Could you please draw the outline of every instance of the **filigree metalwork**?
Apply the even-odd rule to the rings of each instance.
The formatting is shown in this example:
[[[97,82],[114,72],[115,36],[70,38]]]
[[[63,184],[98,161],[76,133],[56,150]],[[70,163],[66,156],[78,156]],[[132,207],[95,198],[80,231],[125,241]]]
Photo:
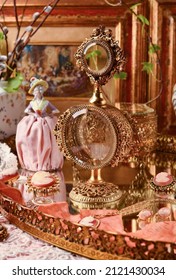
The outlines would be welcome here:
[[[176,259],[176,244],[169,242],[155,242],[142,239],[133,238],[124,234],[124,235],[106,232],[97,228],[88,227],[72,223],[64,219],[55,218],[38,211],[19,204],[6,197],[1,195],[0,198],[2,212],[8,219],[19,227],[32,235],[59,247],[92,259],[107,259],[136,259],[140,260],[161,259]],[[139,204],[141,205],[133,206],[120,212],[123,215],[127,215],[127,213],[132,213],[132,211],[137,211],[144,207],[144,201]],[[149,200],[145,205],[150,206],[151,202]]]
[[[117,103],[117,108],[121,110],[128,120],[133,130],[133,140],[131,146],[131,150],[127,156],[132,158],[136,157],[139,160],[148,154],[156,149],[157,139],[157,116],[155,110],[149,107],[145,104],[129,103]]]
[[[86,183],[84,182],[80,182],[76,184],[76,185],[71,191],[69,195],[71,202],[73,206],[74,207],[78,209],[99,209],[106,208],[106,209],[110,208],[112,209],[117,207],[118,206],[118,202],[120,199],[122,195],[122,193],[118,186],[115,186],[115,185],[108,182],[102,182],[102,181],[95,183],[92,186],[92,182],[87,181]]]
[[[108,163],[114,155],[116,150],[117,141],[116,140],[116,132],[113,124],[103,109],[90,105],[81,105],[72,107],[66,111],[63,115],[58,118],[57,124],[54,130],[54,134],[59,147],[61,148],[64,153],[65,157],[72,160],[82,167],[90,169],[95,168],[100,168]],[[106,156],[106,151],[103,157],[103,161],[94,158],[93,151],[91,154],[91,143],[101,145],[107,136],[108,131],[111,132],[112,141],[112,145],[110,150]],[[102,124],[102,118],[105,121]],[[95,162],[96,161],[96,166],[94,160]]]
[[[146,167],[147,165],[149,169],[151,166],[155,166],[155,169],[160,171],[164,170],[168,170],[170,174],[172,174],[175,178],[176,176],[176,157],[175,153],[164,152],[160,151],[161,152],[156,151],[158,152],[154,152],[150,153],[146,159]]]
[[[6,228],[1,224],[0,225],[0,242],[1,242],[7,239],[9,235]]]
[[[168,185],[164,186],[158,186],[154,184],[153,179],[153,177],[150,181],[150,183],[149,183],[152,190],[153,190],[157,193],[160,194],[164,195],[162,194],[166,194],[175,193],[176,191],[176,181],[174,177],[174,181]]]
[[[33,192],[34,196],[34,197],[39,196],[46,196],[54,194],[56,192],[60,191],[60,179],[55,173],[51,173],[52,177],[53,175],[54,181],[53,185],[44,187],[40,187],[36,186],[31,183],[32,176],[30,176],[27,178],[28,192]]]
[[[106,113],[109,117],[114,125],[116,132],[118,143],[116,148],[116,152],[114,156],[109,163],[112,167],[117,166],[119,162],[124,160],[131,150],[133,145],[134,137],[134,135],[131,123],[127,117],[123,114],[123,112],[112,106],[106,106],[106,108],[104,109]]]
[[[135,110],[134,105],[130,106],[127,111],[126,106],[122,110],[110,105],[106,99],[101,86],[105,84],[113,76],[115,72],[119,73],[122,69],[126,60],[122,51],[119,46],[117,41],[113,41],[112,30],[106,29],[103,25],[93,30],[91,36],[80,45],[75,55],[78,67],[86,72],[94,86],[94,92],[88,104],[75,106],[68,109],[64,114],[60,116],[54,131],[58,145],[64,153],[65,157],[83,168],[91,170],[98,170],[105,166],[109,165],[113,167],[117,166],[121,162],[126,161],[130,157],[140,156],[140,158],[150,152],[154,145],[156,138],[157,119],[155,114],[151,110],[143,112],[143,108],[139,110]],[[93,208],[114,207],[115,203],[118,204],[121,196],[118,186],[102,180],[101,176],[96,177],[94,172],[92,179],[84,182],[77,182],[73,189],[69,195],[71,202],[79,208]]]
[[[77,155],[76,157],[71,148],[76,146],[75,143],[79,146],[83,146],[84,142],[83,137],[83,126],[80,130],[80,123],[75,121],[74,116],[84,111],[84,109],[91,113],[87,120],[89,124],[88,128],[91,133],[89,132],[90,137],[98,137],[99,142],[103,137],[107,137],[106,130],[102,131],[103,127],[99,125],[99,121],[96,120],[100,118],[104,118],[109,126],[111,130],[111,151],[106,158],[106,160],[102,162],[100,161],[96,168],[101,168],[106,165],[109,164],[113,166],[117,165],[119,161],[123,159],[130,151],[133,140],[133,133],[132,128],[130,124],[127,119],[121,111],[116,108],[107,105],[104,109],[91,105],[78,105],[67,110],[63,115],[59,116],[58,121],[55,127],[54,132],[56,139],[58,145],[63,152],[65,157],[72,160],[82,167],[90,169],[94,168],[93,163],[86,160],[86,155],[82,153],[82,149],[77,151]],[[66,135],[69,131],[73,133]],[[71,126],[72,130],[67,129]],[[96,122],[96,130],[95,127],[95,122]],[[93,122],[91,121],[93,117]]]
[[[162,151],[175,154],[176,152],[176,136],[174,135],[170,135],[158,134],[157,139],[157,143],[156,148],[158,151]]]
[[[122,71],[123,67],[126,62],[126,59],[122,50],[119,46],[117,41],[114,40],[112,36],[112,30],[108,29],[107,28],[106,30],[104,26],[99,26],[98,28],[94,29],[91,36],[87,39],[79,46],[77,51],[75,55],[75,57],[77,61],[77,66],[82,70],[84,70],[89,77],[92,83],[95,84],[96,82],[100,85],[103,85],[107,83],[110,78],[115,74],[113,73],[118,73]],[[105,66],[100,69],[93,70],[88,64],[86,58],[86,54],[89,48],[96,45],[97,46],[103,47],[101,48],[105,50],[107,57],[107,61]]]
[[[157,208],[157,206],[165,204],[175,205],[176,203],[176,199],[171,198],[167,197],[158,198],[156,196],[155,198],[147,199],[147,198],[139,202],[135,203],[132,205],[126,207],[120,210],[119,213],[122,214],[123,218],[125,216],[132,215],[139,212],[144,209],[146,209],[153,210]]]

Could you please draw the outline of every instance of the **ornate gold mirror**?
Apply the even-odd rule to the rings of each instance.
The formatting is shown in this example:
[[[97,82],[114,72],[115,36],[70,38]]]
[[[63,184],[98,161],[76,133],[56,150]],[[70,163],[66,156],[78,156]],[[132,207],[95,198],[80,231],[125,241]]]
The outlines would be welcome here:
[[[94,92],[92,97],[89,102],[98,105],[102,105],[106,103],[105,99],[101,86],[106,84],[110,78],[112,78],[115,73],[119,73],[123,68],[124,64],[126,63],[126,59],[124,55],[123,51],[119,46],[118,42],[114,40],[112,34],[112,30],[107,29],[103,25],[93,30],[92,34],[89,39],[87,39],[79,46],[77,51],[75,55],[77,66],[82,70],[86,72],[94,86]]]
[[[94,90],[93,95],[89,102],[90,104],[79,105],[69,108],[64,114],[60,116],[54,131],[58,145],[64,153],[66,158],[71,160],[75,164],[91,171],[91,177],[85,182],[78,182],[73,187],[69,195],[71,201],[75,207],[80,208],[115,208],[122,194],[119,187],[109,182],[105,182],[101,177],[101,168],[108,165],[115,166],[119,161],[123,159],[130,150],[133,136],[133,131],[130,123],[124,114],[119,110],[106,102],[101,86],[105,84],[113,76],[115,72],[119,73],[122,69],[125,62],[125,58],[118,44],[112,37],[112,31],[101,26],[92,32],[91,37],[83,42],[78,49],[75,55],[78,67],[82,70],[86,72],[94,86]]]
[[[77,164],[84,168],[91,169],[95,169],[100,168],[107,164],[115,154],[117,145],[117,139],[115,129],[112,123],[102,109],[98,107],[92,106],[85,106],[85,108],[81,107],[75,107],[71,109],[65,118],[65,124],[63,128],[65,136],[62,141],[66,151],[75,162]]]
[[[82,60],[82,63],[84,66],[85,71],[97,79],[98,78],[102,75],[104,75],[110,71],[111,71],[113,60],[114,62],[114,56],[112,51],[109,47],[107,43],[99,41],[98,39],[92,39],[92,40],[88,42],[83,46],[82,53],[80,60]]]

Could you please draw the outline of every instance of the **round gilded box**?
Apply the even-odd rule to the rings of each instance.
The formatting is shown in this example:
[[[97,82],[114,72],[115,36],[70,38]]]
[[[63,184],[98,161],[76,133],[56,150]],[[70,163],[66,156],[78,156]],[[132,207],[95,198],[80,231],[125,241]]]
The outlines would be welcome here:
[[[156,175],[156,176],[152,178],[150,182],[150,186],[154,191],[158,193],[165,194],[174,193],[176,189],[176,181],[174,177],[170,174],[166,172],[161,172]]]

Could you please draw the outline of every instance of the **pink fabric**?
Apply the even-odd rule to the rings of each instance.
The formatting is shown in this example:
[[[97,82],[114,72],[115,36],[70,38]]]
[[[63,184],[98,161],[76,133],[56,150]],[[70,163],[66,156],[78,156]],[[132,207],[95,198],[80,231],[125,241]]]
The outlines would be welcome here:
[[[4,195],[10,198],[16,202],[22,205],[24,205],[24,201],[21,193],[18,189],[15,189],[15,188],[8,185],[1,181],[0,182],[0,194]]]
[[[134,233],[130,233],[127,235],[133,236],[131,237],[141,238],[146,240],[157,241],[171,242],[176,243],[176,221],[166,221],[162,222],[159,222],[147,224],[142,230],[139,230]]]
[[[113,233],[123,234],[125,233],[123,224],[122,217],[121,215],[117,214],[117,210],[110,210],[100,209],[98,210],[81,210],[80,212],[81,218],[83,218],[87,216],[94,216],[99,215],[100,224],[98,228],[98,229],[106,231]]]
[[[21,167],[32,171],[47,170],[47,171],[52,170],[61,169],[63,165],[63,154],[59,151],[54,134],[53,135],[53,130],[57,121],[57,117],[51,117],[47,116],[42,118],[43,117],[37,117],[33,115],[28,115],[23,118],[19,123],[17,127],[16,138],[16,146],[18,157]]]
[[[81,210],[79,214],[75,215],[70,214],[68,204],[66,201],[54,203],[47,205],[42,205],[38,207],[38,211],[39,211],[57,218],[63,219],[77,224],[85,217],[91,216],[99,219],[100,223],[98,227],[99,230],[102,230],[116,234],[122,234],[136,238],[152,241],[158,241],[171,242],[176,243],[176,221],[170,221],[151,223],[147,224],[142,230],[138,230],[135,232],[125,232],[124,230],[122,218],[120,214],[113,213],[113,210]],[[19,190],[9,186],[0,181],[0,194],[5,195],[11,198],[15,201],[20,204],[25,205],[22,196],[21,192]],[[129,247],[135,247],[135,242],[131,242],[127,236],[126,241]],[[95,238],[99,238],[96,235]]]
[[[71,215],[69,212],[68,203],[66,202],[60,202],[49,205],[39,206],[38,209],[40,211],[51,216],[65,219],[70,221],[73,223],[79,223],[80,220],[85,217],[90,216],[102,215],[102,219],[101,217],[99,218],[100,224],[98,227],[98,229],[118,234],[123,234],[125,233],[123,225],[123,223],[121,215],[113,215],[113,210],[81,210],[80,214],[75,215]],[[109,216],[109,213],[112,213],[112,216]]]
[[[113,210],[80,210],[80,214],[74,215],[70,215],[67,202],[60,202],[45,206],[39,206],[38,210],[46,214],[56,217],[62,218],[70,221],[74,223],[79,223],[79,221],[85,217],[92,216],[96,217],[98,214],[100,223],[98,229],[102,230],[116,234],[121,234],[133,237],[140,238],[147,240],[155,241],[176,242],[176,221],[171,221],[152,223],[147,225],[141,230],[134,232],[125,232],[121,215],[114,215]],[[135,247],[135,243],[131,242],[128,238],[126,240],[129,246]],[[108,215],[112,212],[112,216]]]
[[[71,221],[72,222],[78,223],[80,219],[81,219],[79,214],[77,215],[72,215],[69,213],[69,209],[68,204],[67,202],[57,202],[59,203],[54,203],[50,205],[39,206],[38,209],[40,211],[44,213],[52,216],[56,218],[59,218]]]

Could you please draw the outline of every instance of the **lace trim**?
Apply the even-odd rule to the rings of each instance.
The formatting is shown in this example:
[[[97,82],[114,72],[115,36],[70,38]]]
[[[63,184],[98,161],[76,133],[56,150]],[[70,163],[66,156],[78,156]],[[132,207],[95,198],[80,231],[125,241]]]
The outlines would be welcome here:
[[[0,215],[0,223],[6,227],[8,231],[9,235],[9,236],[5,241],[0,244],[1,248],[0,253],[0,260],[11,260],[16,259],[35,260],[39,259],[48,260],[54,259],[65,260],[74,260],[87,259],[85,258],[77,255],[63,250],[59,248],[52,245],[46,243],[33,237],[19,229],[15,226],[9,223],[9,221],[4,218],[4,217]]]

